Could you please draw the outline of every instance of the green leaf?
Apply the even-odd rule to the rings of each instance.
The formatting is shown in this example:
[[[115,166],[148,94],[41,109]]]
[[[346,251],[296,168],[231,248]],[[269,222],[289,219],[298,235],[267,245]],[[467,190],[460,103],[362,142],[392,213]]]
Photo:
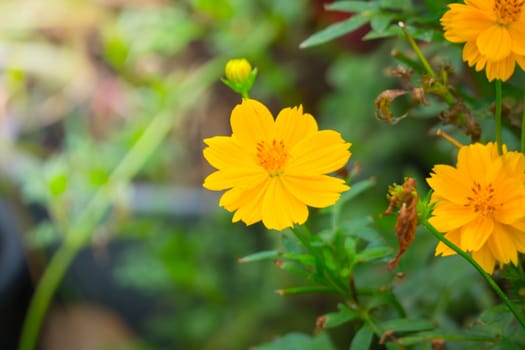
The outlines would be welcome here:
[[[299,287],[294,287],[282,289],[277,290],[278,294],[285,296],[302,294],[323,293],[338,293],[338,290],[332,287],[324,286],[303,286]]]
[[[374,334],[372,330],[369,325],[365,323],[358,331],[353,338],[351,343],[350,350],[358,350],[369,349]]]
[[[307,254],[306,254],[285,253],[281,256],[284,259],[289,260],[296,261],[304,265],[309,266],[315,266],[316,264],[316,260],[314,256]]]
[[[358,253],[356,257],[356,260],[360,262],[366,262],[376,260],[380,260],[392,254],[392,250],[390,247],[383,246],[381,247],[368,248]]]
[[[350,201],[362,193],[375,185],[375,180],[373,179],[366,179],[353,184],[350,190],[342,194],[341,198],[340,199],[337,203],[337,205],[341,205],[349,201]]]
[[[401,319],[388,320],[377,325],[379,328],[385,330],[390,330],[396,332],[409,332],[424,331],[431,330],[435,328],[433,322],[423,319],[410,319],[405,318]]]
[[[332,3],[325,6],[325,9],[328,10],[355,13],[359,13],[367,11],[372,11],[380,9],[376,2],[352,1],[338,1],[333,3]]]
[[[424,342],[430,342],[437,339],[441,340],[450,341],[475,341],[482,342],[495,340],[491,337],[486,335],[479,334],[468,334],[456,332],[436,331],[430,331],[428,332],[423,332],[408,336],[399,338],[398,337],[396,342],[401,345],[406,345],[404,346],[412,345]]]
[[[240,263],[255,262],[253,261],[268,260],[278,258],[280,254],[279,252],[275,250],[270,250],[272,251],[263,251],[254,253],[244,257],[238,259],[237,261]]]
[[[330,313],[324,315],[325,321],[323,327],[326,328],[332,328],[351,321],[359,317],[359,311],[351,310],[343,304],[339,304],[338,307],[339,311]]]
[[[314,34],[300,44],[300,48],[305,48],[315,46],[329,41],[336,38],[340,37],[357,29],[369,21],[368,17],[363,16],[359,14],[355,15],[348,19],[331,25],[321,31]]]
[[[380,33],[384,32],[392,21],[395,19],[395,15],[394,15],[390,13],[377,13],[370,19],[370,23],[373,31]]]
[[[290,333],[269,343],[258,346],[253,349],[258,350],[335,350],[335,348],[331,342],[330,339],[326,333],[321,333],[313,337],[308,335],[297,333]]]

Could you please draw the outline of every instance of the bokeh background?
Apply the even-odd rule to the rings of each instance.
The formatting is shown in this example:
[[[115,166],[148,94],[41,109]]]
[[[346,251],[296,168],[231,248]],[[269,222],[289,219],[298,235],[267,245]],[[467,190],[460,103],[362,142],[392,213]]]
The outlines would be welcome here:
[[[203,178],[213,170],[202,159],[203,137],[229,134],[229,112],[241,99],[220,81],[227,59],[245,56],[260,72],[250,96],[264,102],[275,114],[283,107],[299,105],[316,117],[321,127],[338,130],[353,146],[349,169],[361,168],[356,179],[375,178],[376,186],[354,201],[345,214],[347,218],[371,215],[383,239],[392,246],[393,256],[397,248],[392,219],[379,217],[387,205],[385,196],[388,184],[403,181],[404,175],[416,176],[424,191],[424,178],[434,163],[449,161],[452,148],[429,136],[433,116],[442,105],[437,102],[394,127],[374,119],[374,100],[380,92],[399,83],[384,72],[397,63],[391,54],[392,47],[402,50],[409,47],[402,37],[361,41],[367,27],[322,45],[301,50],[300,44],[315,32],[349,16],[324,10],[322,0],[264,1],[226,0],[21,0],[0,2],[0,349],[14,349],[33,287],[62,238],[61,225],[71,216],[81,212],[90,196],[103,184],[155,115],[168,113],[173,121],[169,134],[132,180],[118,184],[107,193],[113,206],[65,275],[47,316],[39,349],[247,349],[291,332],[312,334],[317,316],[336,309],[337,299],[331,295],[283,297],[273,291],[304,282],[269,263],[238,264],[236,259],[257,251],[281,246],[280,232],[266,232],[262,225],[231,224],[231,214],[217,207],[218,195],[201,189]],[[460,323],[493,301],[470,269],[454,258],[437,261],[432,257],[433,238],[419,235],[399,267],[408,274],[396,291],[413,310],[430,310],[445,323]],[[343,327],[330,332],[333,342],[341,348],[347,348],[354,329]],[[384,263],[357,281],[363,285],[392,276]],[[450,64],[460,66],[460,52],[442,50],[434,54],[446,56]],[[417,272],[416,266],[430,265],[433,280],[427,280],[429,270]],[[443,319],[443,309],[454,312]],[[318,213],[311,211],[314,222]]]

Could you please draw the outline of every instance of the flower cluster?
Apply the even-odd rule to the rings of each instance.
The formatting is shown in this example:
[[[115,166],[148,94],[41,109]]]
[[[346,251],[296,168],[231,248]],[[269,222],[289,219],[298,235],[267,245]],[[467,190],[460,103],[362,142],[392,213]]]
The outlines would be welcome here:
[[[518,252],[525,252],[525,156],[518,152],[507,152],[504,147],[503,155],[499,155],[496,144],[488,143],[487,145],[477,144],[462,147],[459,151],[456,167],[445,165],[436,165],[427,181],[433,191],[430,203],[435,203],[433,215],[428,221],[439,231],[445,233],[447,238],[463,250],[472,253],[472,256],[485,271],[492,273],[496,263],[505,264],[511,262],[516,265],[518,261]],[[440,241],[435,251],[436,255],[451,255],[456,253]]]
[[[320,208],[330,206],[338,200],[340,193],[349,189],[344,180],[326,175],[343,167],[347,162],[351,154],[349,150],[351,145],[343,140],[340,134],[331,130],[319,130],[316,122],[312,115],[303,113],[302,107],[286,108],[281,111],[275,120],[269,110],[261,103],[252,99],[243,99],[242,103],[236,106],[231,113],[231,121],[232,135],[214,137],[203,140],[208,147],[204,149],[203,154],[210,164],[218,170],[207,177],[202,185],[207,189],[219,191],[227,190],[221,197],[219,205],[231,212],[235,211],[232,222],[243,221],[248,225],[261,221],[267,228],[280,230],[305,222],[308,216],[307,206]]]

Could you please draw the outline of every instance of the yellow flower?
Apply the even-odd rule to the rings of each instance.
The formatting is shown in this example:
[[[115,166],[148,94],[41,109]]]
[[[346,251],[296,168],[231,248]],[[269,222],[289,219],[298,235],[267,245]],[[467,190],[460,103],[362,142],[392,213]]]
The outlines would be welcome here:
[[[518,152],[508,152],[504,146],[502,155],[498,154],[497,147],[493,142],[486,145],[476,144],[460,147],[456,167],[445,165],[436,165],[427,181],[433,191],[430,203],[435,203],[433,215],[428,221],[439,231],[445,233],[447,238],[463,250],[471,253],[474,260],[478,262],[485,271],[491,274],[497,261],[500,265],[510,263],[518,264],[518,252],[525,252],[525,156]],[[436,247],[435,255],[452,255],[456,253],[441,242]]]
[[[330,206],[338,200],[340,193],[349,189],[344,180],[326,175],[343,167],[351,155],[349,150],[350,144],[344,141],[336,131],[326,130],[319,131],[315,119],[309,114],[303,114],[302,106],[282,109],[275,121],[269,110],[260,102],[250,99],[244,99],[231,113],[232,136],[218,136],[205,139],[206,147],[202,153],[212,166],[218,169],[206,178],[203,185],[207,189],[216,191],[227,190],[221,197],[219,205],[231,212],[235,211],[232,221],[236,222],[240,220],[248,225],[261,221],[269,229],[281,230],[305,222],[308,216],[308,206],[320,208]]]
[[[489,82],[495,79],[504,81],[508,80],[514,72],[516,61],[525,71],[525,1],[521,0],[465,0],[465,4],[450,4],[449,9],[440,20],[445,30],[444,36],[448,41],[456,43],[466,42],[463,51],[463,60],[468,62],[469,66],[475,66],[476,72],[485,69]]]

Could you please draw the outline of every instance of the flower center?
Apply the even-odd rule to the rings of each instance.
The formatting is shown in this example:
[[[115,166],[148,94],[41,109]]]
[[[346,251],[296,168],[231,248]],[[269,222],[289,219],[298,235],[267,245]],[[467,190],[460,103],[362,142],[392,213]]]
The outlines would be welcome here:
[[[277,176],[281,175],[288,156],[283,140],[278,141],[274,139],[271,142],[261,141],[257,143],[257,152],[256,156],[259,165],[265,169],[271,177]]]
[[[494,198],[494,188],[492,184],[487,185],[486,187],[482,187],[479,183],[475,182],[471,189],[472,195],[467,197],[468,203],[464,206],[473,208],[475,212],[483,216],[492,216],[497,208],[498,205],[502,205],[502,203],[495,203]]]
[[[516,22],[520,17],[523,5],[525,2],[524,0],[496,0],[493,8],[495,15],[496,13],[498,23],[502,25],[507,25],[511,23]]]

